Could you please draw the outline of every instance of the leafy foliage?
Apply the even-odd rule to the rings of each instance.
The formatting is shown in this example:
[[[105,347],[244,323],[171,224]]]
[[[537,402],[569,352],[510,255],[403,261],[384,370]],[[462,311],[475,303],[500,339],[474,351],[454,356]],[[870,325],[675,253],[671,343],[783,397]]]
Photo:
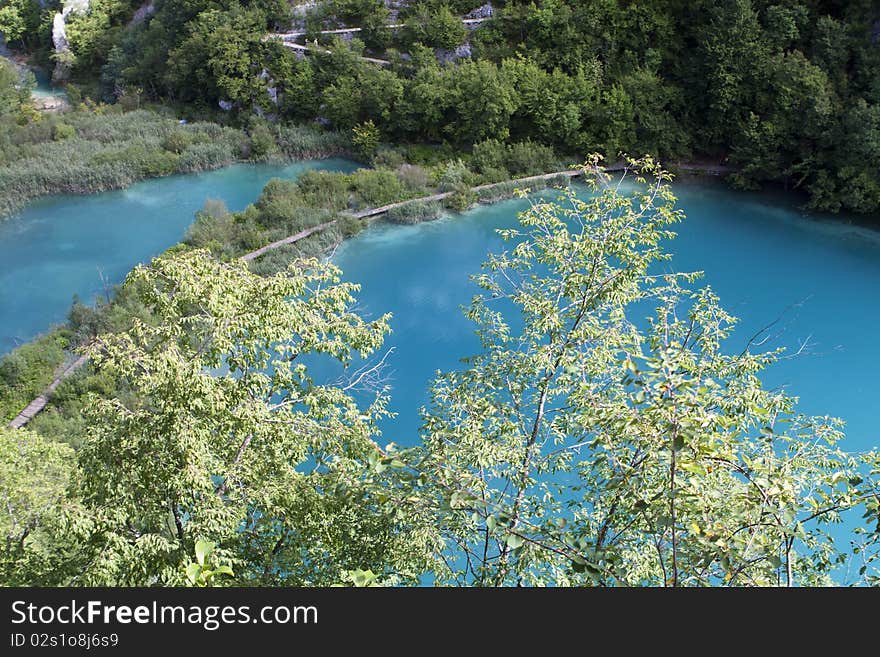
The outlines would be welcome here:
[[[483,290],[466,311],[482,341],[480,351],[434,381],[417,447],[378,446],[377,420],[388,415],[379,351],[389,328],[387,314],[367,322],[355,312],[357,287],[327,262],[308,258],[263,278],[242,263],[218,261],[202,250],[176,250],[131,273],[120,293],[132,310],[109,325],[76,311],[85,334],[100,333],[87,347],[104,386],[91,378],[75,462],[69,447],[26,432],[0,433],[0,497],[8,501],[3,583],[122,585],[401,585],[430,581],[440,585],[600,585],[733,586],[822,585],[840,583],[841,572],[858,573],[846,583],[877,583],[880,456],[843,452],[838,420],[804,416],[784,390],[764,388],[759,376],[780,354],[730,350],[725,342],[735,321],[694,273],[658,273],[670,257],[664,246],[681,218],[664,172],[650,159],[629,162],[635,181],[611,181],[594,158],[584,170],[594,192],[582,198],[571,188],[537,200],[520,216],[520,228],[501,231],[509,248],[491,256],[475,279]],[[294,183],[274,180],[244,218],[269,226],[331,179],[347,185],[355,176]],[[203,213],[220,226],[238,220],[215,203]],[[830,530],[846,518],[851,546],[834,541]],[[455,162],[443,174],[452,186],[469,174]]]

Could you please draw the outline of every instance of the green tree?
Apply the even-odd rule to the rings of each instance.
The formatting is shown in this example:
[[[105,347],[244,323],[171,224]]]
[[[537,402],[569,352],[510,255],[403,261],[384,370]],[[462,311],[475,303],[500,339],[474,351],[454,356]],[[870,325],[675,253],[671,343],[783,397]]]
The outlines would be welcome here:
[[[26,28],[25,20],[21,13],[21,3],[10,3],[8,4],[4,2],[0,9],[0,31],[6,40],[10,42],[17,41],[22,38],[25,32]]]
[[[183,100],[191,101],[206,95],[213,101],[230,100],[249,108],[255,103],[262,106],[267,102],[266,81],[262,76],[264,53],[269,46],[263,42],[265,15],[257,10],[246,10],[236,7],[232,12],[213,9],[205,11],[187,25],[187,34],[177,47],[170,52],[167,82]]]
[[[460,18],[454,15],[448,6],[442,6],[435,9],[422,6],[417,8],[416,12],[408,18],[401,33],[400,38],[404,45],[409,47],[416,43],[433,48],[441,48],[452,50],[463,43],[467,37],[467,32],[462,23]]]
[[[353,131],[352,142],[361,154],[366,157],[371,157],[377,150],[380,142],[381,134],[371,119],[361,124],[354,126]]]
[[[452,111],[452,115],[444,117],[443,130],[456,143],[470,144],[489,139],[506,139],[510,134],[509,122],[517,107],[518,101],[513,82],[497,65],[484,61],[468,61],[443,69],[441,88],[436,91],[442,94],[444,89],[449,90],[452,103],[445,103]]]
[[[842,558],[826,529],[848,509],[864,507],[869,536],[878,519],[877,454],[849,455],[837,447],[841,434],[834,419],[803,417],[785,392],[764,388],[758,375],[778,354],[724,349],[735,319],[723,311],[709,288],[692,288],[696,275],[654,273],[669,257],[662,245],[681,216],[667,183],[668,177],[648,160],[633,164],[646,176],[630,195],[593,167],[586,174],[596,187],[594,197],[580,198],[570,190],[560,202],[538,201],[521,215],[522,228],[501,231],[511,248],[491,258],[475,281],[484,289],[466,312],[476,325],[483,347],[462,369],[439,377],[424,417],[424,447],[412,461],[420,498],[443,540],[432,572],[439,582],[461,585],[826,585]],[[647,325],[638,318],[651,304],[655,310]]]
[[[90,351],[97,368],[119,380],[130,393],[116,398],[97,398],[87,413],[90,429],[79,455],[83,502],[100,521],[89,543],[102,545],[104,571],[84,573],[83,580],[112,583],[179,583],[199,539],[214,541],[214,562],[232,565],[237,582],[312,585],[337,582],[345,570],[366,568],[385,573],[396,557],[409,550],[405,537],[372,503],[363,465],[377,452],[375,420],[386,414],[384,391],[375,389],[367,406],[357,403],[351,393],[371,381],[373,366],[345,376],[345,366],[378,350],[388,329],[387,315],[366,323],[351,310],[356,285],[338,282],[339,272],[331,265],[312,260],[298,263],[285,272],[265,279],[250,273],[244,263],[221,264],[200,250],[154,260],[151,266],[135,269],[125,284],[139,290],[154,315],[153,325],[137,321],[128,332],[98,336]],[[346,383],[333,383],[339,373],[319,378],[306,362],[337,362]]]
[[[36,585],[34,569],[21,567],[28,555],[34,555],[34,561],[39,562],[40,551],[53,549],[52,531],[53,525],[51,518],[68,499],[68,488],[75,463],[73,451],[66,445],[49,440],[33,432],[1,428],[0,433],[0,533],[2,540],[0,547],[0,585]]]

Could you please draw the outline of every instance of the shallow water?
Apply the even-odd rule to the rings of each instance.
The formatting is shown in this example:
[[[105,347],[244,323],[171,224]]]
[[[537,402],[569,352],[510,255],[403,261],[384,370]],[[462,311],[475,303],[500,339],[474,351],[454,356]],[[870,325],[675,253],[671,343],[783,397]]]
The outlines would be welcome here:
[[[0,354],[46,330],[51,324],[63,321],[75,295],[90,303],[110,285],[120,282],[135,265],[148,260],[181,240],[196,213],[208,198],[222,199],[230,210],[240,210],[257,198],[268,180],[275,177],[293,178],[310,169],[353,170],[357,165],[346,160],[332,159],[297,163],[287,166],[257,165],[235,165],[222,170],[142,181],[124,190],[84,196],[59,196],[40,199],[13,217],[0,223]]]
[[[52,85],[50,76],[44,69],[32,69],[36,80],[36,84],[32,92],[32,96],[39,99],[53,97],[66,97],[66,93],[63,87]]]

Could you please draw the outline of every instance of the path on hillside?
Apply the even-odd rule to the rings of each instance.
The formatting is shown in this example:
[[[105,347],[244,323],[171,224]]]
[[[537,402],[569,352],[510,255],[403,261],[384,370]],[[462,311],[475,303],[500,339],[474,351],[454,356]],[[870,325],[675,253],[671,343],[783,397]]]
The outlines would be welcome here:
[[[282,45],[290,49],[309,54],[319,53],[320,54],[332,54],[331,50],[317,46],[307,46],[283,40]],[[360,56],[359,59],[372,63],[384,66],[390,65],[390,61],[377,58],[373,58],[364,56]]]
[[[306,30],[296,30],[287,32],[269,33],[269,37],[276,37],[293,40],[314,33]],[[342,34],[353,34],[361,32],[365,28],[359,27],[343,27],[334,29],[322,30],[316,33],[327,35]],[[465,18],[460,20],[464,26],[478,25],[491,18]],[[406,27],[406,23],[393,23],[380,26],[389,29],[400,29]]]
[[[314,32],[304,30],[270,33],[263,39],[279,38],[284,46],[290,49],[309,54],[319,53],[324,54],[329,54],[333,52],[315,43],[311,45],[295,43],[298,39]],[[364,28],[360,27],[344,27],[335,29],[323,30],[316,33],[324,35],[337,35],[354,34],[362,32]],[[490,18],[463,18],[462,22],[466,27],[477,26]],[[360,60],[384,66],[390,65],[390,61],[384,59],[361,56]],[[406,26],[406,23],[393,23],[382,26],[387,29],[400,29]]]

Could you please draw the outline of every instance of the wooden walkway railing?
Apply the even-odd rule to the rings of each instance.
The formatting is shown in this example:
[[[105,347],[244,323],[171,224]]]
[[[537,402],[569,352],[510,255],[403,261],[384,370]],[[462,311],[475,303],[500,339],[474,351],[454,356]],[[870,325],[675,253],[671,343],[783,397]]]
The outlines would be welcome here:
[[[268,35],[269,38],[276,37],[286,40],[295,40],[311,33],[304,30],[272,33]],[[321,30],[316,33],[325,35],[344,34],[353,34],[361,32],[365,28],[359,27],[344,27],[335,29]],[[490,18],[467,18],[461,20],[462,24],[466,26],[479,25]],[[381,26],[387,29],[400,29],[406,26],[406,23],[394,23]]]

